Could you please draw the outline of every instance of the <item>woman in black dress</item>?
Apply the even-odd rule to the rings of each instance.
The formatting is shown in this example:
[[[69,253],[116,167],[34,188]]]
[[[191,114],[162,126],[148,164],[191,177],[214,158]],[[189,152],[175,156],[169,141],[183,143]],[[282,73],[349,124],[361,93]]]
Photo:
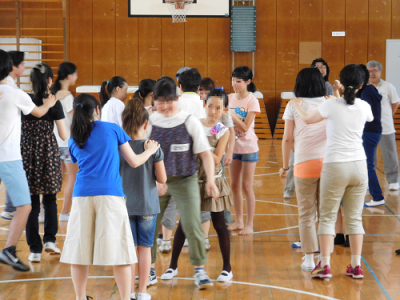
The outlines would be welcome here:
[[[26,172],[31,195],[32,209],[27,222],[26,229],[27,242],[30,247],[30,253],[29,260],[33,262],[40,262],[43,248],[42,242],[39,232],[38,217],[40,210],[40,195],[43,195],[43,203],[45,211],[45,220],[43,241],[45,244],[45,251],[54,254],[61,254],[60,250],[56,245],[56,236],[58,229],[56,195],[61,189],[62,181],[60,154],[55,135],[53,132],[55,122],[60,136],[64,141],[67,137],[67,132],[64,120],[64,115],[61,103],[57,101],[56,105],[50,109],[47,114],[38,119],[32,115],[22,115],[22,122],[21,151],[23,161],[23,165]],[[30,76],[32,82],[33,94],[30,94],[33,102],[37,105],[43,105],[43,99],[48,97],[49,93],[49,87],[52,83],[53,73],[51,68],[47,65],[42,63],[35,66],[32,70]]]

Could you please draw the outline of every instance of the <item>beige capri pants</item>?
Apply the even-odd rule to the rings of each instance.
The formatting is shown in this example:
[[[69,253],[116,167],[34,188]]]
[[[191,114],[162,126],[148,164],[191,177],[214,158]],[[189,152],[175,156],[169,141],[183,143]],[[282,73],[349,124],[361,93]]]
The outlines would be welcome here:
[[[106,265],[110,266],[134,264],[137,260],[133,238],[126,206],[126,201],[124,197],[112,196],[92,196],[88,197],[74,197],[67,229],[67,234],[60,261],[64,263],[80,265]]]
[[[368,173],[366,160],[360,160],[359,161],[332,163],[324,163],[321,174],[320,193],[320,213],[318,234],[331,235],[335,236],[335,225],[337,217],[337,213],[343,197],[343,202],[344,216],[346,228],[346,234],[365,234],[362,223],[362,215],[366,190],[368,185]]]

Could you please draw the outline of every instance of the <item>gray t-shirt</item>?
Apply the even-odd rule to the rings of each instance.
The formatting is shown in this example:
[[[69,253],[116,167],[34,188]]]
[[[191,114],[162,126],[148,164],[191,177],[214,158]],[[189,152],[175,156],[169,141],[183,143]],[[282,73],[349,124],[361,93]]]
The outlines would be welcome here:
[[[328,82],[326,80],[325,84],[326,88],[326,95],[334,95],[333,90],[333,89],[332,85]]]
[[[126,206],[127,204],[128,215],[132,216],[137,215],[152,215],[160,213],[159,198],[156,185],[156,177],[154,164],[163,160],[164,160],[164,153],[160,147],[157,152],[150,157],[144,164],[136,168],[131,167],[121,155],[120,173],[122,178],[122,184],[124,192],[127,197]],[[129,143],[135,154],[139,155],[145,151],[144,146],[145,140],[131,140]]]

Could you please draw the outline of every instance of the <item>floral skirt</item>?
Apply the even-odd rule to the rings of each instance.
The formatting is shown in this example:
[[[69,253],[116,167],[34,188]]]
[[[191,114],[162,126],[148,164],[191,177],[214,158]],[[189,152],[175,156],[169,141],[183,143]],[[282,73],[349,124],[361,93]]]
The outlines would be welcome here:
[[[31,195],[46,194],[53,194],[57,193],[61,190],[62,182],[62,178],[60,157],[60,153],[56,138],[53,132],[54,122],[45,120],[26,120],[22,122],[21,149],[21,153],[23,161],[23,165],[26,173]]]

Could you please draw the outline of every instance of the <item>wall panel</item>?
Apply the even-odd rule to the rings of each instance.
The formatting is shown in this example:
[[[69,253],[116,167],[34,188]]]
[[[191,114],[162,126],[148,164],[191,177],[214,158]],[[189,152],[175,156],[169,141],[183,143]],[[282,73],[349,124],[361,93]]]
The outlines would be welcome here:
[[[162,51],[162,76],[169,76],[175,79],[177,71],[185,66],[185,38],[184,40],[185,32],[185,24],[181,23],[172,23],[171,19],[167,18],[162,18],[162,46],[161,44]],[[154,78],[155,80],[158,78]]]
[[[346,31],[346,23],[345,25],[346,17],[345,13],[346,7],[346,1],[344,0],[331,1],[327,0],[323,0],[323,9],[324,13],[323,22],[323,39],[322,56],[327,62],[330,68],[330,73],[329,80],[332,85],[335,79],[339,79],[339,74],[344,65],[345,37],[332,36],[332,31]]]
[[[228,92],[231,90],[231,79],[230,81],[232,61],[230,50],[230,38],[225,38],[230,36],[230,18],[211,18],[207,20],[209,29],[208,33],[207,52],[208,53],[207,60],[207,65],[208,69],[207,72],[208,76],[214,80],[216,86],[225,88],[223,89]]]
[[[353,1],[346,1],[346,27],[345,50],[345,65],[354,63],[357,64],[361,63],[366,64],[368,60],[368,15],[369,9],[368,0],[355,0]],[[358,11],[355,15],[354,11]]]
[[[92,0],[87,0],[83,1],[79,0],[70,0],[69,19],[69,26],[68,30],[69,34],[69,60],[74,63],[75,63],[78,69],[78,79],[76,83],[77,86],[82,85],[89,85],[93,84],[93,26],[92,28],[93,20],[93,9]],[[80,13],[84,10],[84,14]]]
[[[392,1],[392,33],[391,38],[394,39],[400,39],[400,1]]]
[[[197,68],[202,76],[203,77],[208,77],[208,58],[207,60],[208,52],[208,45],[207,47],[208,39],[208,24],[206,18],[192,18],[187,22],[185,24],[185,66],[195,68]]]
[[[140,18],[138,30],[139,30],[139,80],[147,78],[154,78],[158,79],[161,75],[161,55],[162,51],[161,46],[161,18]]]
[[[392,30],[391,21],[392,17],[391,12],[391,1],[381,0],[369,0],[369,29],[368,36],[369,40],[368,47],[368,60],[374,60],[378,61],[382,64],[383,68],[382,77],[385,78],[386,52],[386,39],[391,39],[391,28]],[[393,3],[397,1],[399,0],[393,0]]]
[[[138,27],[138,18],[127,18],[128,12],[128,8],[126,4],[126,0],[116,0],[116,11],[115,36],[116,40],[115,47],[115,73],[127,80],[129,85],[139,85],[139,49],[140,45]]]
[[[115,11],[115,0],[95,0],[93,3],[93,84],[99,85],[104,81],[111,79],[116,73],[116,24],[115,20],[116,16]]]
[[[277,35],[276,74],[275,72],[276,80],[276,99],[280,99],[281,92],[292,91],[294,87],[295,81],[298,71],[298,63],[299,33],[299,0],[279,0],[277,3]]]

